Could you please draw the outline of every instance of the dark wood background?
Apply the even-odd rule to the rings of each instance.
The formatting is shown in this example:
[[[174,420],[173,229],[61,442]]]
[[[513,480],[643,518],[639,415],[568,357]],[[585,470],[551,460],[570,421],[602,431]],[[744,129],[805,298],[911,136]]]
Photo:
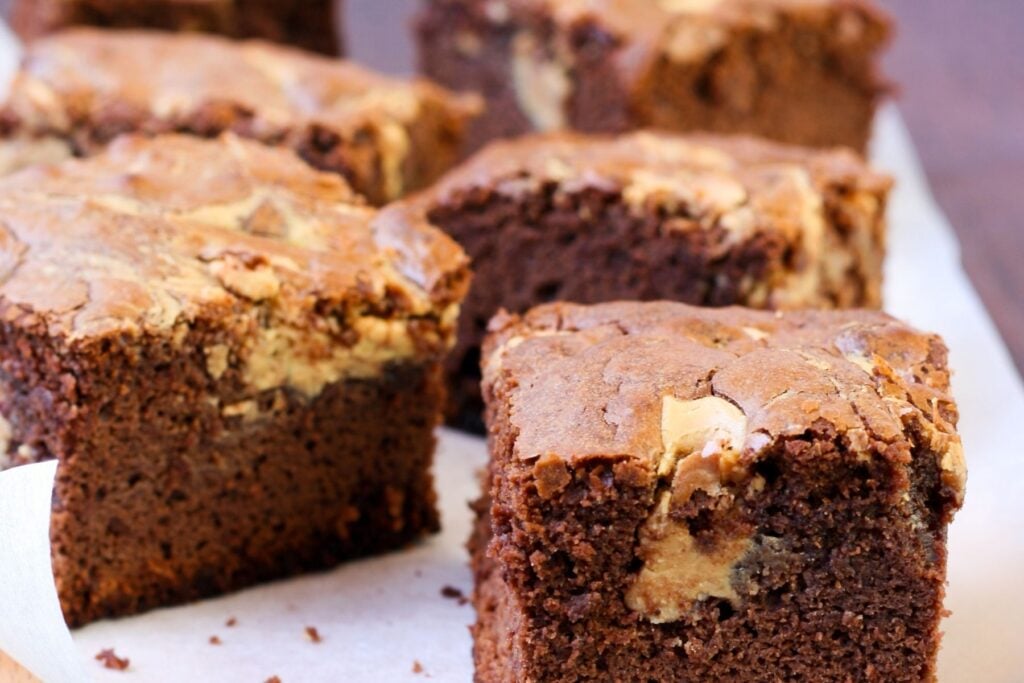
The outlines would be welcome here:
[[[1019,369],[1024,370],[1024,113],[1024,0],[879,0],[899,21],[899,33],[886,61],[887,71],[899,86],[898,101],[916,142],[937,199],[959,233],[965,265],[1012,351]],[[355,57],[391,71],[407,71],[412,63],[412,47],[393,32],[407,22],[416,0],[349,0],[349,42]]]

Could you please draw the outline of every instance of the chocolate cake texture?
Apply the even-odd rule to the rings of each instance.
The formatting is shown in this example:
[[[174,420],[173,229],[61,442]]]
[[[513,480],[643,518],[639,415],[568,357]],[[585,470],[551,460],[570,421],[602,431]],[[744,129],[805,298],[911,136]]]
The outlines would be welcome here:
[[[344,13],[343,0],[9,0],[5,9],[5,18],[18,35],[27,42],[71,26],[91,26],[103,28],[142,28],[172,31],[216,33],[235,38],[258,38],[291,45],[308,50],[330,55],[340,54],[343,50],[340,22]]]
[[[191,136],[123,136],[95,157],[36,167],[0,179],[0,457],[7,466],[58,458],[52,517],[53,567],[64,613],[71,626],[230,591],[256,582],[332,566],[347,558],[398,547],[439,528],[431,472],[434,434],[445,401],[441,361],[453,343],[457,310],[469,279],[466,256],[449,237],[399,208],[372,210],[339,176],[314,171],[292,153],[229,135],[209,140]]]
[[[934,681],[945,583],[947,525],[963,502],[966,474],[943,342],[877,312],[761,312],[738,308],[708,309],[658,301],[587,306],[554,304],[496,318],[485,349],[484,380],[491,459],[473,549],[476,681],[641,681]]]
[[[557,300],[591,303],[619,300],[674,300],[707,306],[743,305],[762,309],[880,307],[886,224],[885,213],[891,181],[848,151],[811,149],[771,143],[744,136],[682,135],[644,131],[615,137],[554,133],[493,144],[413,200],[430,220],[458,240],[473,259],[474,284],[463,308],[456,349],[448,364],[453,391],[450,417],[461,426],[480,429],[479,349],[489,318],[501,308],[518,313],[534,305]]]

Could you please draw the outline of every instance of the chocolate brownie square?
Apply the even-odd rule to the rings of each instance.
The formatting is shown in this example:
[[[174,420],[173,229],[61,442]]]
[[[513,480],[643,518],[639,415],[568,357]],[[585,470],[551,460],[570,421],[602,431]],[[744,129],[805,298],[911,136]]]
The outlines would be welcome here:
[[[521,317],[498,316],[486,346],[484,387],[490,440],[488,496],[473,544],[478,619],[474,629],[476,681],[693,681],[876,681],[888,683],[934,681],[945,585],[947,525],[962,502],[966,477],[943,342],[876,312],[760,312],[737,308],[711,309],[661,302],[542,306]]]
[[[453,388],[451,414],[457,423],[471,428],[480,425],[479,348],[488,320],[500,307],[515,312],[556,299],[584,303],[618,300],[674,300],[709,306],[736,304],[760,308],[836,308],[880,306],[885,234],[885,209],[891,180],[873,170],[851,152],[814,150],[758,141],[754,138],[639,132],[614,138],[559,133],[494,144],[416,199],[431,220],[461,243],[474,261],[474,284],[462,310],[457,347],[448,364]]]
[[[71,26],[90,26],[106,28],[144,28],[175,31],[218,33],[235,38],[258,38],[286,44],[329,55],[343,53],[343,42],[338,32],[343,10],[342,0],[10,0],[5,10],[7,21],[23,40],[30,41]]]
[[[376,205],[428,184],[456,162],[466,123],[479,107],[475,98],[457,96],[424,81],[406,81],[383,76],[350,63],[258,41],[237,42],[215,36],[87,29],[72,29],[31,44],[0,113],[0,166],[10,169],[41,158],[94,154],[121,133],[155,134],[173,132],[209,137],[228,131],[267,143],[289,147],[318,169],[339,173]]]
[[[367,209],[340,177],[314,171],[290,152],[228,135],[213,140],[172,136],[124,136],[93,158],[34,168],[0,179],[0,433],[0,458],[7,466],[58,458],[51,530],[57,590],[71,626],[225,592],[261,581],[332,566],[345,559],[401,546],[439,528],[430,465],[445,396],[441,363],[454,338],[454,318],[467,283],[467,258],[452,240],[399,208]]]
[[[873,113],[886,88],[875,66],[890,32],[890,21],[869,0],[469,0],[425,0],[418,28],[421,71],[444,85],[485,95],[490,106],[471,132],[470,147],[474,149],[489,140],[530,131],[570,127],[589,132],[619,132],[640,127],[756,134],[786,142],[818,146],[844,145],[863,150],[869,138]]]

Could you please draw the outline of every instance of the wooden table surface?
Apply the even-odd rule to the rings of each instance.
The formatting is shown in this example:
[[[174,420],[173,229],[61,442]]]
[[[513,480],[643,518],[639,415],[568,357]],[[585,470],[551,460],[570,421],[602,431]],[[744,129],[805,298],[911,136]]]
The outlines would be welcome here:
[[[898,101],[917,145],[937,199],[958,231],[968,272],[1000,328],[1020,369],[1024,370],[1024,224],[1024,176],[1024,0],[878,0],[899,21],[899,33],[887,57],[886,71],[899,86]],[[415,0],[349,0],[349,38],[354,56],[377,67],[393,71],[407,71],[412,63],[412,48],[400,33],[416,4]]]

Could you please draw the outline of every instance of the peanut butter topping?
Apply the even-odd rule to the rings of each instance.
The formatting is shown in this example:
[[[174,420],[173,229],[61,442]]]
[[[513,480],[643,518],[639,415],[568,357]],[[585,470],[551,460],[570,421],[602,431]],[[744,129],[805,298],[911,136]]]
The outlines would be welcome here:
[[[619,194],[623,203],[639,217],[657,215],[666,232],[702,231],[716,250],[740,249],[756,240],[780,246],[790,257],[769,259],[756,282],[740,283],[743,300],[755,308],[836,307],[833,296],[858,266],[850,254],[855,250],[864,252],[863,263],[877,263],[880,238],[874,225],[858,225],[851,239],[832,226],[825,197],[885,197],[891,180],[870,170],[853,152],[808,150],[739,136],[683,135],[643,131],[615,137],[554,133],[493,144],[421,196],[419,201],[428,208],[472,201],[482,192],[515,198],[530,194],[553,193],[555,197],[580,195],[589,190]],[[849,213],[848,220],[880,221],[877,205]],[[880,302],[880,292],[871,289],[863,301]],[[847,239],[862,240],[858,245],[845,245]]]
[[[871,312],[761,312],[736,308],[706,309],[671,303],[613,304],[540,306],[526,315],[498,318],[484,354],[484,383],[498,382],[506,374],[518,380],[510,390],[511,418],[518,430],[514,453],[524,461],[553,453],[569,461],[604,454],[627,454],[647,463],[664,478],[671,472],[686,489],[707,488],[716,480],[727,483],[778,441],[800,436],[811,430],[833,429],[851,456],[902,460],[911,456],[936,458],[954,496],[963,496],[963,451],[956,431],[957,409],[950,395],[945,346],[936,336],[919,333],[884,314]]]
[[[200,322],[224,328],[225,342],[205,348],[207,371],[217,380],[237,364],[245,381],[257,391],[285,385],[311,395],[341,377],[374,375],[390,360],[424,361],[438,358],[452,341],[454,317],[466,283],[466,258],[450,239],[397,206],[379,212],[366,206],[339,177],[314,171],[289,152],[226,135],[214,141],[182,136],[120,138],[105,152],[93,158],[32,169],[0,179],[0,312],[8,321],[43,322],[51,334],[77,345],[116,335],[158,335],[178,344],[191,326]]]
[[[663,400],[661,427],[663,450],[661,461],[658,467],[658,475],[664,477],[677,469],[676,462],[688,472],[696,471],[700,468],[694,464],[685,465],[695,457],[701,461],[713,461],[717,470],[719,461],[733,459],[744,442],[746,433],[746,418],[736,405],[713,395],[687,401],[683,401],[668,395]]]
[[[511,197],[551,183],[565,193],[592,187],[617,190],[638,210],[647,207],[676,209],[683,207],[706,227],[719,224],[729,230],[772,229],[794,234],[814,229],[821,220],[821,196],[826,189],[845,181],[862,184],[861,190],[886,190],[892,183],[888,177],[871,171],[855,153],[837,150],[823,151],[777,144],[743,136],[687,135],[643,131],[612,137],[564,132],[496,142],[448,175],[429,194],[441,201],[480,188],[492,188]]]
[[[89,153],[107,143],[113,128],[148,134],[174,131],[207,136],[227,129],[270,143],[283,145],[314,157],[324,149],[344,140],[348,175],[375,203],[395,199],[406,191],[412,149],[410,140],[424,120],[443,119],[454,133],[481,108],[476,96],[458,96],[426,81],[389,78],[347,62],[260,41],[233,41],[218,36],[133,30],[119,31],[75,28],[35,41],[28,47],[20,70],[14,77],[3,113],[14,131],[12,139],[0,144],[0,164],[15,168],[40,155],[52,158],[62,150]]]
[[[573,480],[572,469],[598,458],[628,459],[651,474],[651,508],[638,527],[634,554],[643,563],[622,596],[627,607],[649,622],[660,624],[684,619],[704,599],[726,600],[738,607],[753,588],[744,583],[744,568],[761,556],[781,553],[772,537],[750,522],[746,508],[764,492],[768,481],[756,469],[762,458],[789,458],[790,448],[813,441],[835,442],[827,457],[904,469],[912,463],[937,468],[941,481],[934,493],[942,498],[945,515],[962,505],[966,477],[961,443],[955,428],[958,413],[950,395],[945,346],[936,336],[919,333],[882,313],[809,311],[771,313],[739,308],[712,309],[662,302],[540,306],[521,316],[498,316],[484,350],[484,384],[507,402],[514,435],[513,456],[532,468],[540,497],[558,495]],[[907,476],[900,499],[909,520],[916,519]]]
[[[512,70],[513,82],[519,107],[527,116],[535,129],[545,131],[565,128],[567,124],[566,106],[571,90],[570,74],[566,66],[555,57],[546,55],[542,52],[543,48],[529,32],[522,32],[513,40]]]
[[[672,520],[670,514],[670,493],[664,493],[654,512],[641,530],[638,555],[644,562],[644,566],[626,593],[625,602],[629,608],[643,615],[650,621],[658,624],[676,621],[689,612],[695,602],[712,597],[722,598],[738,604],[739,598],[731,583],[734,566],[744,557],[751,546],[750,538],[734,538],[725,540],[712,549],[701,548],[691,534],[685,524]]]
[[[256,129],[285,130],[300,124],[314,123],[334,128],[343,128],[372,119],[406,124],[416,117],[425,99],[445,97],[442,90],[422,81],[409,82],[380,75],[343,60],[332,59],[261,41],[233,41],[215,36],[194,34],[184,35],[147,31],[108,31],[78,27],[32,43],[12,86],[8,107],[39,129],[63,130],[113,98],[163,120],[173,121],[214,102],[231,103],[252,112]]]

